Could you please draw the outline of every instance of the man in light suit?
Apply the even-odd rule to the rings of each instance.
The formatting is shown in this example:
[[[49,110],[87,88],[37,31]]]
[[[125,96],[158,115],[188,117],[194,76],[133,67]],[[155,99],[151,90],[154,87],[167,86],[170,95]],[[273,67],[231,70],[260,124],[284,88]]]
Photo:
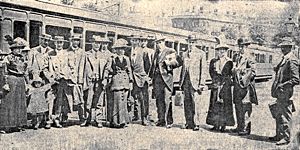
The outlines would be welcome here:
[[[84,80],[83,75],[84,67],[83,60],[85,56],[84,50],[80,48],[81,35],[77,34],[74,34],[70,39],[70,43],[71,43],[70,47],[64,51],[64,55],[65,57],[61,62],[61,68],[60,77],[61,75],[59,90],[58,88],[58,93],[57,97],[63,106],[60,111],[62,115],[62,122],[66,122],[68,118],[68,113],[74,112],[73,111],[73,106],[77,106],[78,108],[78,113],[80,121],[82,122],[84,121],[83,110],[82,111],[83,100],[82,85]]]
[[[290,141],[290,123],[292,116],[292,114],[295,110],[294,105],[292,100],[290,99],[293,95],[294,86],[299,84],[299,63],[297,58],[291,51],[294,45],[293,39],[287,37],[283,39],[283,42],[279,45],[283,54],[281,62],[274,68],[275,73],[275,79],[273,83],[271,91],[272,97],[277,98],[276,102],[277,112],[275,117],[276,123],[276,137],[270,137],[270,140],[277,141],[276,145],[287,145]]]
[[[40,45],[36,47],[32,48],[32,49],[29,54],[28,67],[30,68],[28,69],[31,76],[36,76],[32,74],[37,74],[44,80],[46,84],[49,83],[50,74],[49,73],[49,57],[48,53],[52,51],[53,51],[53,49],[49,47],[49,43],[52,38],[51,35],[46,34],[42,34],[40,37]]]
[[[54,40],[55,49],[54,50],[49,52],[49,72],[51,76],[52,83],[51,90],[47,93],[47,97],[49,108],[49,119],[47,122],[46,128],[51,128],[51,125],[54,121],[54,125],[58,128],[62,128],[62,126],[60,123],[60,118],[59,120],[60,115],[57,110],[60,106],[61,107],[59,103],[57,103],[57,99],[56,98],[58,90],[60,77],[59,73],[61,72],[60,69],[60,61],[64,59],[63,52],[64,54],[63,46],[66,41],[63,36],[56,36],[52,39]],[[55,102],[55,106],[54,104]]]
[[[184,110],[186,122],[185,126],[182,128],[187,129],[193,129],[194,131],[198,131],[199,129],[199,109],[201,108],[199,104],[200,104],[201,99],[199,99],[202,91],[204,90],[207,70],[206,53],[200,49],[197,48],[194,43],[198,40],[191,36],[190,36],[186,39],[189,44],[189,48],[185,55],[183,59],[183,63],[180,78],[180,86],[182,90],[183,88],[184,94]]]
[[[252,112],[252,104],[254,104],[258,105],[258,103],[255,86],[255,72],[256,70],[255,63],[252,56],[250,50],[246,48],[252,43],[246,39],[241,39],[241,37],[238,41],[239,50],[240,50],[236,57],[235,56],[236,60],[233,60],[237,63],[236,64],[233,70],[234,76],[233,100],[233,101],[235,105],[237,122],[237,128],[232,131],[236,132],[240,135],[249,135],[251,131],[251,123],[250,119]]]
[[[155,40],[156,44],[156,49],[150,70],[150,74],[149,74],[153,81],[153,87],[156,100],[157,109],[158,117],[158,122],[155,124],[158,126],[166,126],[166,128],[171,128],[173,123],[172,110],[172,97],[171,99],[173,88],[173,69],[181,66],[182,62],[182,59],[177,55],[175,50],[170,48],[167,48],[165,44],[165,38],[161,37],[160,37]]]
[[[102,43],[111,42],[107,39],[99,36],[95,36],[91,39],[92,45],[92,49],[89,50],[85,52],[84,65],[84,69],[83,76],[84,106],[84,111],[85,121],[81,124],[82,128],[90,125],[93,119],[96,123],[98,128],[102,127],[101,121],[97,120],[96,116],[92,116],[93,113],[91,112],[96,112],[96,109],[99,101],[101,106],[103,106],[103,102],[105,95],[105,91],[104,91],[107,84],[107,79],[104,78],[104,70],[107,64],[106,64],[108,59],[110,58],[112,54],[108,50],[104,49],[100,49],[102,45]]]
[[[150,66],[150,59],[149,61],[150,56],[148,56],[148,52],[143,48],[140,46],[140,42],[143,37],[135,35],[134,35],[130,37],[132,46],[131,53],[131,58],[130,56],[132,70],[133,74],[133,80],[134,78],[132,94],[135,100],[135,103],[137,110],[135,114],[136,119],[141,119],[143,125],[147,126],[149,123],[148,118],[149,110],[149,106],[148,85],[148,74]]]

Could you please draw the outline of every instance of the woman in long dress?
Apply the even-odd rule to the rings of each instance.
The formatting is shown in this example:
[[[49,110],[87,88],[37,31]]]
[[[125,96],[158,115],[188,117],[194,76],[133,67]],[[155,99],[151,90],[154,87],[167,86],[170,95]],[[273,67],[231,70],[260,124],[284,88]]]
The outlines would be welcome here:
[[[109,72],[107,73],[112,75],[112,77],[110,89],[112,93],[112,99],[108,99],[108,122],[109,120],[111,126],[114,127],[119,128],[126,127],[128,122],[129,122],[129,118],[127,106],[128,95],[130,90],[132,86],[132,73],[131,68],[130,61],[128,57],[124,55],[125,51],[128,47],[127,45],[127,41],[123,39],[118,39],[114,45],[112,47],[116,52],[117,55],[113,55],[109,61],[106,70]]]
[[[24,56],[22,55],[22,51],[25,47],[24,39],[17,38],[13,41],[16,42],[10,46],[12,52],[8,55],[4,61],[6,65],[5,86],[0,87],[4,89],[4,95],[1,101],[0,106],[0,124],[1,132],[4,133],[10,131],[19,131],[23,130],[23,127],[27,125],[26,99],[26,95],[25,93],[26,89],[25,84],[25,75],[27,67]]]
[[[218,130],[224,133],[226,126],[234,126],[235,123],[233,113],[232,92],[231,88],[232,84],[232,72],[233,64],[232,60],[228,57],[226,55],[226,51],[228,50],[228,46],[224,45],[220,45],[215,49],[219,52],[218,58],[214,58],[210,61],[209,72],[212,79],[212,87],[211,91],[209,109],[206,121],[207,124],[214,126],[211,130]]]

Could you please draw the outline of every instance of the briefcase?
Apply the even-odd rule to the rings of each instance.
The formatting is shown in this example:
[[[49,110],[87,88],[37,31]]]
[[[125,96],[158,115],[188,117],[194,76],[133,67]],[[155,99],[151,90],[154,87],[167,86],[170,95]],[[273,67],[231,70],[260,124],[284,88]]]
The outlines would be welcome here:
[[[275,120],[276,119],[278,115],[278,108],[277,104],[278,106],[277,102],[273,102],[269,104],[269,108],[272,116]]]

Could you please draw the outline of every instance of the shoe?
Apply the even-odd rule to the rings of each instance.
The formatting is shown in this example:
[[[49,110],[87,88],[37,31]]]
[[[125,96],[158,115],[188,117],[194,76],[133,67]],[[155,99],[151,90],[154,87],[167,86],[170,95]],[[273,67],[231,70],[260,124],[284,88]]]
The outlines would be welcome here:
[[[189,125],[186,124],[182,126],[181,129],[192,129],[195,128]]]
[[[200,130],[199,126],[195,126],[193,129],[193,131],[199,131]]]
[[[280,141],[281,137],[280,139],[280,136],[277,135],[275,136],[267,138],[271,141]]]
[[[158,122],[157,121],[156,126],[162,127],[165,126],[165,123],[163,122]]]
[[[84,121],[80,124],[80,127],[85,127],[89,126],[88,120],[87,122],[86,120]]]
[[[221,132],[225,132],[226,126],[221,126],[220,131]]]
[[[231,129],[230,132],[235,133],[241,132],[240,131],[240,129],[236,128],[235,129]]]
[[[172,128],[172,126],[173,125],[169,124],[167,125],[166,126],[167,130],[168,129]]]
[[[5,134],[8,133],[4,130],[0,130],[0,134]]]
[[[250,135],[250,132],[245,130],[244,130],[239,132],[238,131],[238,135],[243,136]]]
[[[102,123],[97,123],[97,127],[100,128],[104,127],[103,126]]]
[[[150,124],[150,122],[146,119],[142,121],[142,125],[147,126],[151,125]]]
[[[219,127],[215,126],[214,127],[209,129],[209,130],[214,131],[218,131],[219,129]]]
[[[34,125],[33,129],[36,130],[39,128],[40,124],[39,121],[38,123]]]
[[[45,129],[51,129],[51,123],[47,123],[45,127]]]
[[[290,143],[290,141],[283,139],[282,139],[275,144],[277,145],[286,145]]]
[[[59,122],[59,120],[54,120],[55,126],[58,128],[62,128],[62,126]]]
[[[24,131],[26,130],[22,127],[18,127],[17,129],[20,133],[20,131]]]

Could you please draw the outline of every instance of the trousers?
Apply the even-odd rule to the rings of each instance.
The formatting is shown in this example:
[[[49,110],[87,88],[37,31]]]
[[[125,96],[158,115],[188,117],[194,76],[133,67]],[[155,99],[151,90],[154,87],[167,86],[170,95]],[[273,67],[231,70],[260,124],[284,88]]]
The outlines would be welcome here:
[[[292,104],[290,100],[287,100],[277,99],[277,104],[278,116],[275,118],[276,122],[276,135],[288,141],[290,141],[290,122],[292,118],[292,108],[293,108]]]
[[[153,80],[153,87],[156,100],[157,111],[158,115],[158,122],[162,123],[166,123],[168,125],[173,124],[172,105],[172,92],[167,86],[164,82],[162,77],[158,74],[157,73],[154,77],[156,78]]]
[[[139,120],[141,119],[143,123],[147,118],[149,114],[149,98],[148,87],[149,87],[147,83],[142,87],[137,86],[134,82],[133,86],[132,95],[134,97],[135,103],[135,115]]]

